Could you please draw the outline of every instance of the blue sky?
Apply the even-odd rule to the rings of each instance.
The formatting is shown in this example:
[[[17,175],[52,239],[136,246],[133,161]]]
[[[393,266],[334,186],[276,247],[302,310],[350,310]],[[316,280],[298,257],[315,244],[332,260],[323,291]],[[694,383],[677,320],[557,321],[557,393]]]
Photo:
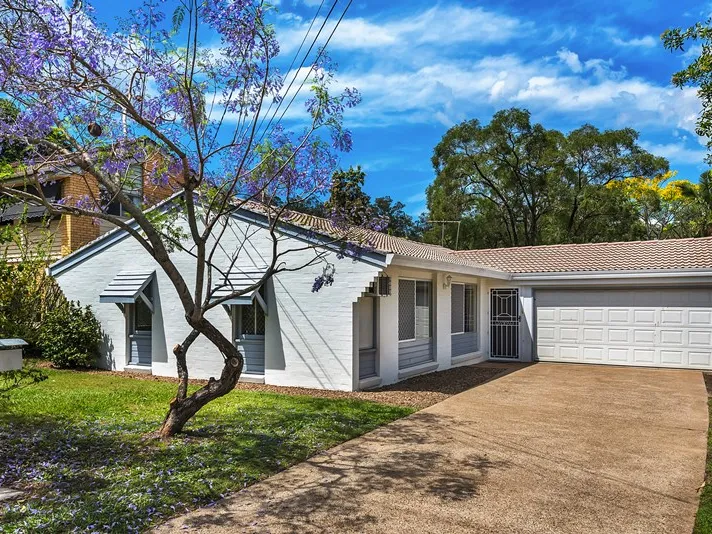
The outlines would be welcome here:
[[[691,54],[672,54],[662,48],[659,36],[669,26],[688,26],[709,16],[712,5],[688,0],[676,2],[634,0],[630,2],[569,0],[517,2],[507,1],[364,1],[355,0],[328,47],[338,65],[338,85],[358,87],[363,97],[362,105],[346,114],[346,124],[354,133],[354,151],[342,158],[342,166],[361,164],[367,172],[366,191],[373,196],[389,195],[406,203],[408,212],[416,214],[425,208],[424,191],[434,176],[430,161],[433,147],[449,127],[471,117],[487,122],[496,110],[515,106],[530,109],[536,122],[566,131],[588,122],[602,129],[631,126],[641,132],[641,145],[653,152],[668,158],[681,177],[695,180],[706,167],[704,141],[693,132],[699,105],[694,89],[680,90],[670,86],[670,76],[688,61]],[[276,26],[285,57],[291,59],[322,0],[280,0]],[[108,22],[120,13],[115,2],[95,2],[98,17]],[[132,1],[120,5],[125,10]]]

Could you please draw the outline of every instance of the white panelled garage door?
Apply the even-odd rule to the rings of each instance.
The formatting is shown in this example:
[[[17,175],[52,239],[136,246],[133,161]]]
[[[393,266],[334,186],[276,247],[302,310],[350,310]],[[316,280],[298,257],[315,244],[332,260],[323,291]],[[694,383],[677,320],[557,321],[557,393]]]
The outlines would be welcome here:
[[[712,368],[712,290],[708,288],[688,289],[658,289],[623,290],[617,289],[583,290],[579,289],[539,290],[535,292],[536,314],[536,343],[538,360],[644,366],[654,366],[688,368]]]

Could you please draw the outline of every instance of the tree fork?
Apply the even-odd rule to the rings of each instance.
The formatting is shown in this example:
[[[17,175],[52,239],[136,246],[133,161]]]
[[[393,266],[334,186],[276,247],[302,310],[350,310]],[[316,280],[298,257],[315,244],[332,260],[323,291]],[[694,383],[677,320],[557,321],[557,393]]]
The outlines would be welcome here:
[[[227,394],[235,388],[243,369],[244,359],[235,346],[230,343],[219,331],[204,319],[200,324],[200,331],[196,327],[182,344],[174,348],[180,380],[177,396],[171,401],[168,412],[158,433],[161,439],[168,439],[182,431],[186,423],[201,409],[210,402]],[[186,362],[187,350],[200,333],[206,336],[212,343],[218,347],[223,355],[225,362],[219,380],[211,377],[208,383],[187,397],[188,373]]]

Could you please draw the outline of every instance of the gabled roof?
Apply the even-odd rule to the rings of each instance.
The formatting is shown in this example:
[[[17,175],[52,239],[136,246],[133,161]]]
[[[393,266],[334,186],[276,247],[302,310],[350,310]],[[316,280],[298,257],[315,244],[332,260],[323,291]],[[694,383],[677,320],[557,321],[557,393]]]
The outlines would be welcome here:
[[[512,273],[596,272],[607,271],[685,270],[698,269],[712,269],[712,237],[700,238],[672,239],[647,241],[552,245],[478,250],[459,251],[452,254],[490,267]]]
[[[300,227],[331,236],[337,239],[344,239],[385,254],[393,254],[411,258],[491,270],[491,268],[469,258],[455,255],[451,249],[439,245],[417,242],[369,229],[358,227],[343,228],[334,224],[331,220],[316,216],[297,212],[288,212],[284,217],[285,221]]]
[[[473,270],[472,274],[488,274],[505,276],[536,273],[669,271],[712,270],[712,237],[628,242],[554,245],[459,251],[455,251],[438,245],[421,243],[371,230],[357,227],[341,227],[328,219],[293,211],[287,211],[281,215],[279,230],[327,246],[340,242],[350,242],[365,249],[363,261],[368,261],[367,255],[373,250],[375,256],[396,255],[411,259],[444,264],[455,265]],[[50,273],[56,275],[129,235],[126,231],[116,228],[50,266]],[[255,201],[242,204],[234,215],[267,226],[271,209]],[[183,193],[179,191],[150,209],[168,210],[173,199]],[[126,223],[136,226],[132,219]]]

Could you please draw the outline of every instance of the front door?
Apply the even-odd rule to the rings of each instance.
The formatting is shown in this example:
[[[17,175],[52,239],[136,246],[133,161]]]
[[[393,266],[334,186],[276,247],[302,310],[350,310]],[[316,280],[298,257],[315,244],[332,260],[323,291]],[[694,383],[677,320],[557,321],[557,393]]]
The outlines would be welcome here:
[[[373,377],[378,375],[377,361],[376,326],[377,310],[376,312],[377,299],[369,296],[365,296],[358,299],[359,339],[359,378],[362,379]]]
[[[265,343],[266,317],[262,308],[258,302],[254,301],[248,305],[241,305],[233,306],[235,316],[236,346],[243,355],[245,360],[244,373],[252,375],[264,375],[265,369]]]
[[[519,289],[492,289],[490,307],[490,358],[519,359],[519,330],[520,322],[519,299]]]

